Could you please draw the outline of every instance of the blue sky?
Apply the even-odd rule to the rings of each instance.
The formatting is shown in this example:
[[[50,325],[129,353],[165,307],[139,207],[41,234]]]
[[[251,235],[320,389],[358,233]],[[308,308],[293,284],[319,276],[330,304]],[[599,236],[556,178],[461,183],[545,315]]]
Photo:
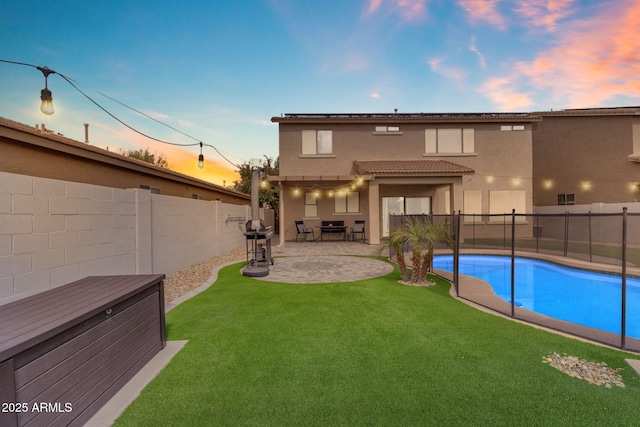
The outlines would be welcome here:
[[[134,112],[97,93],[101,92],[219,149],[233,164],[278,154],[277,127],[269,118],[285,113],[330,112],[454,112],[530,111],[601,106],[640,105],[640,0],[333,0],[311,1],[279,0],[201,1],[22,1],[5,2],[0,19],[0,59],[46,66],[73,79],[77,86],[117,117],[142,132],[162,140],[187,144],[195,141]],[[146,148],[165,154],[172,169],[219,184],[232,182],[234,168],[209,147],[204,150],[206,170],[196,169],[198,147],[176,148],[139,136],[105,114],[56,74],[49,77],[56,113],[48,117],[39,112],[39,91],[45,86],[42,74],[34,68],[0,63],[0,116],[31,125],[38,123],[74,139],[84,141],[84,123],[89,123],[91,144],[112,150]]]

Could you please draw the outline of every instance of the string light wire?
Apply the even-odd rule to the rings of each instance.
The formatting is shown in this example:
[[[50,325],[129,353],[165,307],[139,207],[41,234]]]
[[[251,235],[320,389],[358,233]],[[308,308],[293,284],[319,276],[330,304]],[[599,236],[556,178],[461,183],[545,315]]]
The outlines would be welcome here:
[[[100,92],[98,93],[117,103],[161,124],[173,130],[198,142],[191,144],[186,144],[176,143],[156,138],[143,132],[138,130],[117,117],[105,108],[83,91],[76,85],[74,80],[63,74],[45,67],[41,67],[31,64],[0,59],[1,62],[32,67],[37,69],[44,73],[51,74],[56,74],[61,77],[82,95],[108,115],[127,128],[144,137],[160,143],[176,146],[186,147],[195,146],[206,146],[212,148],[225,160],[235,167],[240,168],[240,166],[230,160],[225,156],[213,145],[204,143],[198,139],[179,130],[154,118],[119,101]]]

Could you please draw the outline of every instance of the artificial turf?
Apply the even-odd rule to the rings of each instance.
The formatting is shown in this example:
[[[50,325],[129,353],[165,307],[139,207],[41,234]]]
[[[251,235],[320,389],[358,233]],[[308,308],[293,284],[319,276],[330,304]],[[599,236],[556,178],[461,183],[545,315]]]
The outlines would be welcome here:
[[[381,278],[345,283],[301,285],[260,281],[240,275],[241,263],[223,268],[214,286],[177,307],[166,316],[168,339],[190,341],[117,421],[116,426],[164,425],[228,426],[402,426],[433,425],[540,426],[637,425],[640,418],[640,379],[624,360],[629,354],[550,333],[476,310],[450,297],[448,283],[439,279],[435,287],[411,287],[398,284],[398,271]],[[541,362],[543,357],[555,351],[620,368],[627,388],[594,386],[560,372]]]

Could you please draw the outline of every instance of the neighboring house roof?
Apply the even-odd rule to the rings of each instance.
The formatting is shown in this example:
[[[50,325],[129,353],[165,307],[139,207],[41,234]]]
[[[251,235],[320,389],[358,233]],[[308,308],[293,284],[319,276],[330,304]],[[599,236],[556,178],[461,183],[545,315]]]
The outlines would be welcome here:
[[[626,107],[607,107],[595,108],[573,109],[568,109],[545,111],[543,111],[532,113],[541,116],[609,116],[616,115],[621,116],[640,115],[640,106],[628,106]]]
[[[445,122],[449,123],[464,122],[527,122],[540,121],[542,118],[536,114],[530,113],[405,113],[407,114],[399,113],[383,114],[375,113],[353,113],[295,114],[287,113],[280,117],[272,117],[271,121],[279,123],[338,123],[342,122],[361,123],[440,123]]]
[[[396,175],[401,174],[451,175],[474,174],[474,170],[465,166],[443,160],[374,160],[372,161],[355,161],[354,166],[357,173],[362,175],[367,174],[381,175],[388,174]]]
[[[143,161],[132,158],[66,137],[44,128],[34,127],[8,119],[0,117],[0,138],[5,138],[9,141],[17,141],[23,144],[48,150],[62,154],[100,163],[142,174],[156,177],[177,183],[185,184],[248,201],[250,200],[250,196],[246,194],[183,174],[166,168],[162,168]]]

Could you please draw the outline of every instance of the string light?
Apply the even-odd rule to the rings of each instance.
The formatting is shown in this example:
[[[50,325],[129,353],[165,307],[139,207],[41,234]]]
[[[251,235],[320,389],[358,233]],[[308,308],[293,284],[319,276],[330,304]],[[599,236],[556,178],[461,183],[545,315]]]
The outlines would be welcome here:
[[[200,169],[204,168],[204,158],[201,147],[206,146],[212,148],[225,160],[235,167],[241,169],[239,165],[231,161],[225,156],[214,146],[210,144],[205,144],[194,137],[183,132],[160,121],[127,105],[120,102],[102,93],[98,92],[100,94],[123,106],[176,131],[198,142],[191,144],[174,143],[156,138],[144,133],[129,125],[114,115],[75,85],[73,80],[65,75],[45,67],[36,66],[31,64],[0,59],[1,62],[32,67],[37,69],[42,72],[45,78],[45,87],[41,92],[41,99],[42,103],[40,108],[43,113],[47,115],[54,114],[52,94],[48,87],[48,76],[51,74],[57,74],[91,102],[112,118],[127,128],[140,135],[157,142],[170,145],[183,147],[200,146],[200,154],[198,158],[198,166]]]
[[[364,184],[364,178],[358,176],[348,184],[334,185],[325,185],[313,184],[305,186],[297,182],[293,192],[294,196],[302,195],[302,190],[312,192],[316,197],[320,197],[325,191],[328,197],[334,197],[334,195],[344,196],[351,191],[355,191]]]

